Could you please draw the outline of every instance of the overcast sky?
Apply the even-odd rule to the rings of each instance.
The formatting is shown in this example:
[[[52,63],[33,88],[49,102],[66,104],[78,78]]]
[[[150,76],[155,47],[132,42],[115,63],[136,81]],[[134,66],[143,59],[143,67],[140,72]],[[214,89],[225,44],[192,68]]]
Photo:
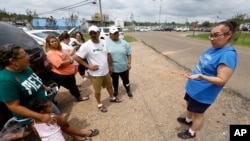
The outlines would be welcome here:
[[[234,16],[238,13],[244,13],[250,15],[250,0],[101,0],[102,12],[103,14],[108,15],[110,20],[115,20],[117,17],[125,21],[131,21],[131,16],[135,21],[144,22],[174,22],[181,23],[199,21],[199,23],[206,21],[212,22],[225,20]],[[91,4],[90,2],[94,0],[0,0],[0,9],[3,10],[4,9],[8,12],[13,13],[26,14],[26,9],[39,13],[43,13],[51,11],[71,5],[82,2],[82,4],[87,3],[89,4],[84,5],[68,10],[63,11],[61,10],[48,13],[50,14],[40,15],[48,17],[52,15],[55,19],[59,19],[69,17],[70,13],[78,14],[81,19],[84,18],[90,21],[92,14],[100,12],[99,4],[99,0],[97,0],[97,4]]]

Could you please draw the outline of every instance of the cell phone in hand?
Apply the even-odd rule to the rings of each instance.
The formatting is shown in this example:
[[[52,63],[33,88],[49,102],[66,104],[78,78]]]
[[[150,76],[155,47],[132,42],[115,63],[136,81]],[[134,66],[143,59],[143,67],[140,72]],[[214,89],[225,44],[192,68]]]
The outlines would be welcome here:
[[[50,90],[46,91],[47,96],[49,96],[53,95],[57,93],[59,89],[58,90],[58,86],[54,86],[56,87],[52,87]]]

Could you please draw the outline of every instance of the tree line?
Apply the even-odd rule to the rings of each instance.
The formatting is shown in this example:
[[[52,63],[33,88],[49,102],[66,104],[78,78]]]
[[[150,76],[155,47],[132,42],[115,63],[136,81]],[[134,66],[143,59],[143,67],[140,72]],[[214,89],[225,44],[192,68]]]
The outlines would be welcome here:
[[[31,23],[33,18],[38,17],[38,15],[36,12],[37,11],[32,11],[28,9],[26,9],[26,14],[9,13],[4,9],[2,10],[0,10],[0,21],[1,21],[13,22],[20,21],[32,24]],[[192,27],[194,23],[198,23],[199,26],[200,27],[210,27],[214,25],[215,23],[209,21],[205,21],[199,24],[198,21],[182,23],[171,22],[167,23],[167,22],[162,23],[152,22],[145,22],[129,21],[125,21],[124,24],[126,26],[136,25],[145,26],[183,26]],[[246,14],[241,14],[237,13],[236,15],[232,16],[233,17],[227,20],[232,20],[237,22],[239,26],[241,24],[250,22],[250,15]],[[66,19],[70,20],[68,21],[73,21],[76,19],[78,19],[78,15],[71,13]],[[114,23],[114,21],[110,21],[110,23]],[[45,17],[39,17],[40,18],[47,18]]]

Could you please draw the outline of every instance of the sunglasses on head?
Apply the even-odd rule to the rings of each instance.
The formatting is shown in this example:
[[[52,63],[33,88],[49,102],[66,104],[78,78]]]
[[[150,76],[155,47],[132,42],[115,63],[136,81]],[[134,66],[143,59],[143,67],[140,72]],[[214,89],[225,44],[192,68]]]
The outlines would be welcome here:
[[[16,45],[11,44],[7,44],[7,48],[8,48],[6,53],[7,53],[8,58],[21,59],[27,57],[28,55],[29,54],[25,53],[26,54],[20,57],[13,56],[13,51],[16,47],[17,48],[19,47]]]
[[[7,56],[10,58],[12,58],[13,50],[14,47],[16,47],[12,44],[7,44],[7,50],[8,48],[7,52]]]

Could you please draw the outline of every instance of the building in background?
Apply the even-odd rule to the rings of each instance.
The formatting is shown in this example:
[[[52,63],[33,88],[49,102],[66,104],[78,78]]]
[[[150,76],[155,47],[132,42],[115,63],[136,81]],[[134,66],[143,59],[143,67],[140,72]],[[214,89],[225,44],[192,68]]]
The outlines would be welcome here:
[[[115,26],[119,27],[124,28],[124,21],[122,19],[118,18],[116,18],[115,21]]]
[[[46,29],[63,30],[68,30],[74,27],[78,30],[80,30],[81,22],[79,19],[70,20],[68,19],[55,19],[52,17],[48,18],[33,18],[32,23],[31,25],[33,29]]]

